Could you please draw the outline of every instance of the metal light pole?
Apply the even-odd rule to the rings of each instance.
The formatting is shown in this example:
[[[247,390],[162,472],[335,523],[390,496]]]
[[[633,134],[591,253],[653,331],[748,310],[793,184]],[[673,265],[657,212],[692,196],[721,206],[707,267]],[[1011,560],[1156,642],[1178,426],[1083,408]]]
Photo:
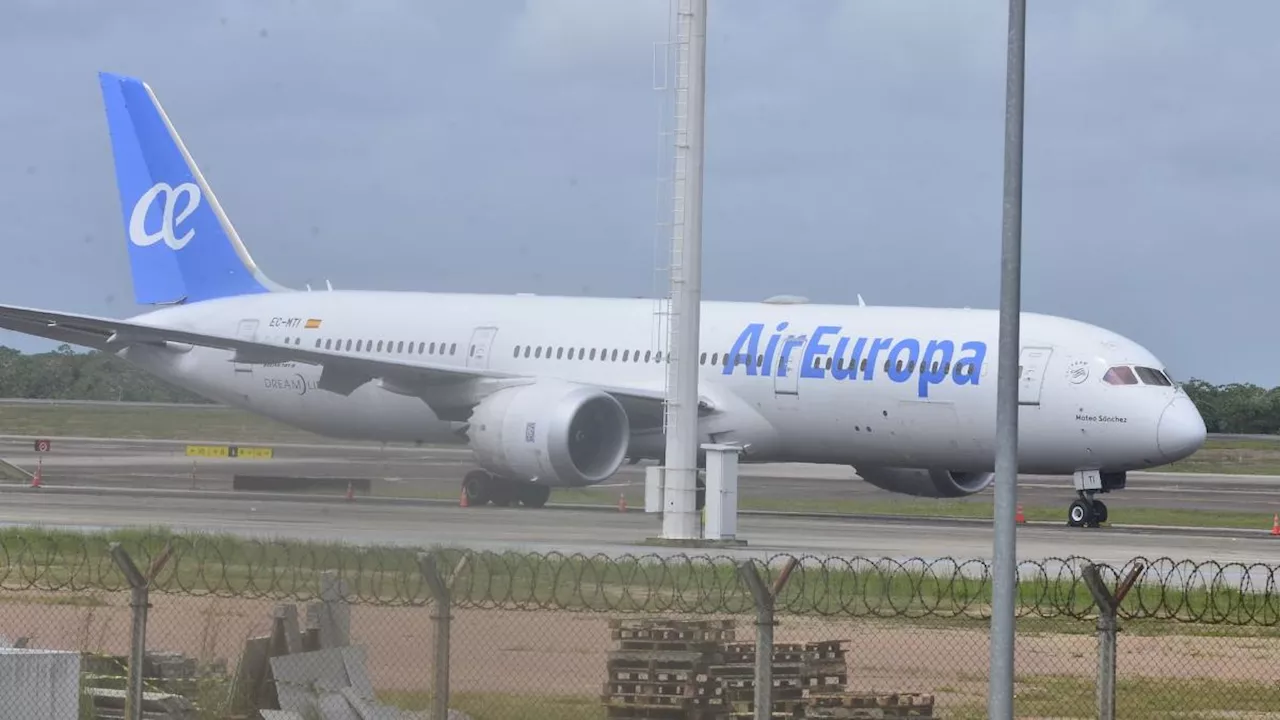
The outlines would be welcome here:
[[[1018,458],[1018,366],[1020,346],[1020,302],[1023,126],[1026,0],[1010,0],[1008,32],[1004,185],[997,391],[993,576],[993,602],[990,638],[989,719],[1011,720],[1013,716],[1016,556],[1016,520]]]
[[[696,499],[698,433],[698,370],[701,288],[701,251],[707,0],[680,0],[678,12],[675,114],[675,174],[673,186],[674,215],[670,270],[671,291],[670,310],[662,538],[692,540],[700,536]]]

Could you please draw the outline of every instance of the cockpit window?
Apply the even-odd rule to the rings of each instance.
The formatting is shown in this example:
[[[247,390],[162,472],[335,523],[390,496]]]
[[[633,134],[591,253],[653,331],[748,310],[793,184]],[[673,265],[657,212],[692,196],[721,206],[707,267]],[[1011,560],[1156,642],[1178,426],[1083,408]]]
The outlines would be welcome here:
[[[1127,385],[1138,384],[1139,382],[1132,369],[1126,366],[1116,366],[1107,370],[1103,378],[1104,382],[1114,385]]]
[[[1171,386],[1172,384],[1168,378],[1160,371],[1153,368],[1138,366],[1134,368],[1138,376],[1144,384],[1163,386]]]

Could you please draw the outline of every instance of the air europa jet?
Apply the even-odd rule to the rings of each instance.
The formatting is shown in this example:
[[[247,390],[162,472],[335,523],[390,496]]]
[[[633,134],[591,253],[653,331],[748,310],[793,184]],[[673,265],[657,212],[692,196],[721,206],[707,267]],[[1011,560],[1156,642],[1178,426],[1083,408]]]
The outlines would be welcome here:
[[[553,488],[591,486],[606,480],[625,462],[662,458],[666,352],[654,335],[656,300],[335,290],[295,292],[270,280],[255,263],[150,88],[137,78],[100,74],[136,301],[156,308],[126,320],[0,305],[0,327],[109,352],[208,398],[330,437],[412,443],[459,443],[472,449],[477,467],[460,480],[470,504],[544,506]],[[998,314],[987,310],[764,302],[704,302],[701,308],[699,441],[737,444],[745,462],[801,462],[851,465],[865,482],[892,492],[923,497],[960,497],[984,491],[993,482]],[[1079,494],[1068,513],[1070,525],[1098,525],[1108,514],[1095,495],[1124,488],[1127,471],[1157,466],[1189,456],[1203,444],[1206,428],[1196,408],[1151,352],[1114,332],[1065,318],[1028,313],[1021,315],[1019,468],[1022,472],[1071,476]]]

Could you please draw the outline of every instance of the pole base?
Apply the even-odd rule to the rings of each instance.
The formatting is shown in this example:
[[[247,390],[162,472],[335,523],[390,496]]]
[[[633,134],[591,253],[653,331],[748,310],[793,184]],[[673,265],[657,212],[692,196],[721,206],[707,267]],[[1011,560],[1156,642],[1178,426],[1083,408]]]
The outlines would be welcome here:
[[[647,546],[681,547],[692,548],[715,548],[744,547],[748,544],[746,540],[738,539],[707,539],[703,538],[681,539],[655,537],[642,540],[640,544]]]

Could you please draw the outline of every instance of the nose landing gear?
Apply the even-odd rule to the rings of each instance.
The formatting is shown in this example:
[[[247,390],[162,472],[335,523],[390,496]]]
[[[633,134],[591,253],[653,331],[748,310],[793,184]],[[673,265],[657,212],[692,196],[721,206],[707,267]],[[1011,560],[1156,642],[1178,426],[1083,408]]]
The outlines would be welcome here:
[[[1101,500],[1095,500],[1090,493],[1080,492],[1081,497],[1072,503],[1069,510],[1068,524],[1073,527],[1099,527],[1101,523],[1106,522],[1108,516],[1106,506]]]
[[[1073,482],[1079,498],[1071,503],[1068,514],[1068,525],[1072,527],[1098,527],[1108,520],[1108,509],[1102,501],[1095,499],[1098,493],[1105,493],[1125,488],[1126,476],[1124,472],[1115,473],[1094,471],[1077,471],[1073,476]]]

